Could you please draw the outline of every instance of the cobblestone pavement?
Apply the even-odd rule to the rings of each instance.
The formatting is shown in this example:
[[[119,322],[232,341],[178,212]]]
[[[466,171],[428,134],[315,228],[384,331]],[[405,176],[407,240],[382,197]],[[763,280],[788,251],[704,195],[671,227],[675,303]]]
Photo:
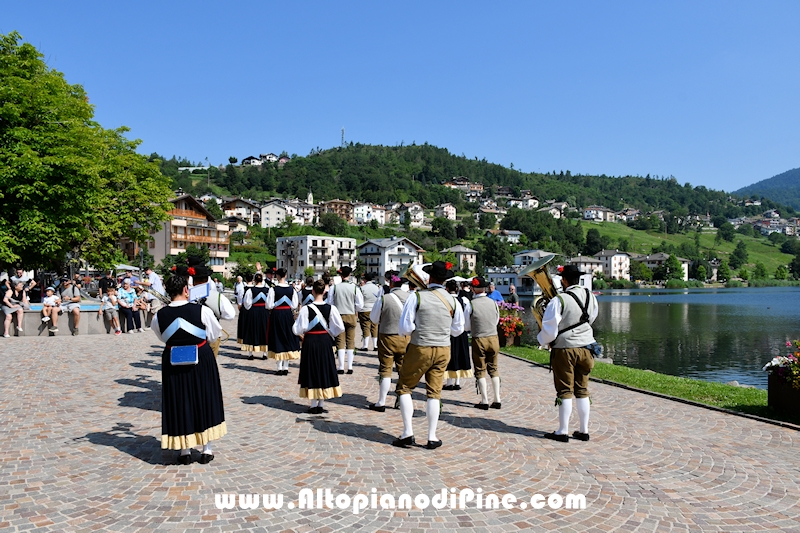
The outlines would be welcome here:
[[[796,431],[592,383],[593,405],[590,442],[555,443],[540,437],[558,426],[551,378],[547,371],[510,358],[501,359],[504,391],[502,410],[479,411],[471,407],[477,400],[472,379],[461,391],[446,392],[438,435],[445,444],[437,450],[393,448],[390,443],[403,427],[398,410],[376,413],[365,408],[377,395],[375,352],[357,355],[354,375],[340,376],[345,397],[325,403],[330,413],[316,416],[305,414],[307,405],[297,397],[297,362],[288,377],[274,375],[274,362],[245,359],[233,341],[224,342],[219,359],[229,434],[214,443],[215,459],[211,464],[176,465],[176,453],[160,450],[160,344],[151,332],[119,336],[96,335],[65,338],[15,338],[2,340],[0,387],[0,531],[327,531],[361,531],[424,532],[456,527],[467,531],[713,531],[800,530],[800,435]],[[465,509],[385,510],[300,509],[294,506],[302,489],[331,489],[333,497],[367,495],[436,494],[449,487],[517,497],[527,503],[534,494],[585,494],[585,509],[478,509],[474,500]],[[214,495],[283,493],[282,509],[217,509]],[[424,388],[414,391],[417,442],[425,443]]]

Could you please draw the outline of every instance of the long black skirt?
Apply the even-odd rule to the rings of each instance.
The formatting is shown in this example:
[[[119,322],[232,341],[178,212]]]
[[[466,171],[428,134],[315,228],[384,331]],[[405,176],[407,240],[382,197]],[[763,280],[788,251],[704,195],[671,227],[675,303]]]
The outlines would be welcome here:
[[[242,351],[267,352],[267,332],[269,317],[269,312],[264,306],[253,306],[246,314],[246,318],[243,332]]]
[[[170,365],[170,350],[167,346],[162,355],[162,431],[161,448],[179,450],[205,444],[223,436],[227,433],[224,415],[222,391],[217,364],[210,345],[206,343],[198,349],[198,364],[176,366]]]
[[[240,307],[237,323],[237,343],[242,344],[244,336],[244,332],[246,325],[248,310],[243,306]]]
[[[268,337],[268,347],[269,345],[268,357],[272,359],[283,360],[300,359],[300,345],[299,338],[291,331],[294,323],[294,316],[291,309],[273,309],[270,315]]]
[[[465,378],[474,376],[471,363],[470,348],[468,337],[468,332],[464,332],[457,337],[451,337],[451,357],[446,372],[445,377],[450,378]]]
[[[300,386],[299,397],[311,399],[328,399],[343,396],[339,383],[334,355],[334,341],[327,332],[322,334],[306,334],[302,344],[298,382]]]

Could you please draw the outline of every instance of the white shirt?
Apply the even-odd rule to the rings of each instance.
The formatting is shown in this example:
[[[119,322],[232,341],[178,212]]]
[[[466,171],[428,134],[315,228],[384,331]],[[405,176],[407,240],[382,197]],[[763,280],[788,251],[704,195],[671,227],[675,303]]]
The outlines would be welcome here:
[[[542,328],[536,337],[541,347],[547,346],[557,338],[559,329],[559,323],[561,322],[563,310],[560,298],[557,297],[550,300],[547,305],[545,311],[542,321]],[[598,313],[598,304],[595,296],[589,290],[589,324],[593,323],[597,317]],[[561,294],[561,298],[566,297]]]
[[[235,286],[234,290],[236,297],[237,302],[238,306],[243,304],[243,300],[244,294],[246,287],[244,283],[237,283]]]
[[[377,298],[376,302],[370,312],[370,321],[374,324],[379,324],[382,311],[383,300],[389,296],[395,289],[391,289],[393,290],[389,293]],[[401,303],[401,307],[403,305],[399,298],[395,297]],[[398,291],[403,289],[397,288]]]
[[[292,331],[296,336],[302,336],[308,331],[309,322],[308,305],[303,305],[293,326]],[[331,305],[331,310],[328,322],[328,330],[331,336],[335,337],[344,331],[344,325],[340,314],[336,307]]]
[[[270,310],[275,308],[275,292],[273,287],[271,287],[268,293],[266,303],[266,308]],[[298,308],[299,304],[298,293],[293,290],[292,298],[290,306],[293,310]],[[276,286],[288,288],[290,286],[286,283],[277,283]]]
[[[249,310],[253,304],[253,292],[249,289],[254,288],[262,288],[265,286],[263,282],[259,284],[252,287],[247,287],[244,295],[243,302],[244,307]]]
[[[406,301],[401,313],[398,333],[402,336],[410,336],[416,328],[415,320],[416,316],[417,304],[416,296],[412,294]],[[465,317],[460,305],[454,301],[454,311],[450,328],[450,335],[456,337],[463,333],[465,325]],[[430,289],[443,288],[442,285],[432,283],[427,287]]]
[[[221,293],[217,291],[216,286],[210,278],[207,282],[209,286],[209,296],[206,300],[207,303],[210,298],[215,298],[219,297],[220,318],[226,320],[233,320],[236,315],[236,311],[230,300]]]
[[[463,308],[464,316],[464,331],[471,331],[471,319],[472,307],[471,303],[469,299],[465,297],[460,297],[456,295],[451,295],[457,299],[461,299],[464,304],[464,310]]]
[[[213,311],[206,306],[202,306],[201,311],[201,320],[205,327],[206,331],[206,337],[208,341],[213,341],[220,337],[222,331],[222,327],[214,315]],[[153,319],[151,325],[152,329],[161,342],[167,342],[163,339],[158,320],[158,314]],[[169,304],[170,307],[177,307],[191,303],[185,300],[183,301],[174,301]]]
[[[354,309],[356,313],[360,312],[364,305],[363,293],[360,289],[348,281],[344,281],[341,283],[347,283],[351,285],[356,288],[355,292],[354,305]],[[334,299],[334,294],[336,285],[332,285],[329,289],[328,295],[326,303],[335,306]]]

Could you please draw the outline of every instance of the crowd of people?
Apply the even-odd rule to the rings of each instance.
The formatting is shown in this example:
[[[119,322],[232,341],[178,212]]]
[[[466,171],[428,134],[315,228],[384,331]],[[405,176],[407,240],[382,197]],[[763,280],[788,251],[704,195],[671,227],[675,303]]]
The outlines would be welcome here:
[[[275,375],[290,375],[290,361],[299,359],[298,396],[309,401],[308,414],[326,413],[326,401],[343,395],[343,375],[353,374],[356,328],[362,327],[361,351],[375,352],[379,362],[377,400],[364,407],[385,413],[393,375],[397,375],[395,391],[403,429],[391,445],[405,449],[416,444],[412,422],[411,392],[423,378],[426,386],[427,449],[437,449],[444,443],[437,433],[443,391],[461,389],[461,380],[475,376],[479,400],[474,406],[478,410],[502,409],[498,327],[500,316],[492,285],[480,276],[459,284],[454,281],[451,265],[438,261],[425,266],[414,266],[406,273],[387,271],[383,288],[375,283],[375,275],[367,274],[359,281],[353,279],[350,267],[342,267],[335,278],[307,279],[303,287],[290,286],[285,269],[267,269],[236,280],[235,292],[238,309],[237,340],[248,359],[275,359]],[[180,450],[179,463],[191,462],[191,447],[203,445],[199,463],[213,461],[210,442],[226,433],[217,367],[211,350],[204,347],[219,338],[221,313],[186,304],[195,278],[191,266],[172,286],[170,310],[158,313],[156,333],[167,344],[162,360],[166,390],[183,390],[183,394],[165,391],[162,447]],[[569,442],[568,421],[574,396],[581,427],[571,438],[588,441],[588,376],[593,360],[585,346],[592,343],[591,324],[597,313],[597,303],[591,292],[577,286],[580,273],[567,267],[562,274],[562,285],[569,298],[560,297],[549,302],[539,342],[553,348],[554,381],[559,405],[559,428],[544,437],[561,442]],[[192,345],[195,364],[183,367],[171,360],[175,346]],[[189,414],[194,425],[180,425],[174,419],[175,413]]]
[[[502,409],[498,328],[501,297],[492,284],[480,277],[456,283],[450,263],[438,261],[431,264],[411,266],[404,272],[386,271],[382,287],[371,273],[356,281],[351,268],[344,265],[335,277],[308,278],[304,285],[288,284],[286,269],[266,269],[237,280],[234,289],[238,313],[236,339],[248,359],[274,359],[276,376],[288,376],[291,361],[299,361],[298,396],[309,401],[308,414],[326,413],[325,402],[343,395],[342,375],[353,375],[356,330],[360,325],[362,337],[361,351],[376,353],[379,364],[376,400],[364,408],[385,413],[393,375],[397,375],[395,393],[403,430],[391,445],[405,449],[415,445],[411,392],[423,378],[426,391],[427,449],[437,449],[444,443],[437,433],[443,391],[460,390],[462,380],[474,377],[479,401],[473,405],[477,410]],[[166,344],[162,356],[162,448],[179,450],[178,463],[192,463],[192,447],[202,446],[198,462],[205,464],[214,459],[211,442],[227,434],[219,374],[216,359],[224,331],[220,321],[236,319],[237,310],[210,276],[212,272],[196,258],[190,258],[188,264],[174,267],[166,281],[148,267],[141,279],[131,275],[117,281],[110,271],[98,284],[102,304],[99,312],[119,336],[123,322],[129,332],[151,329]],[[559,442],[588,439],[589,404],[588,377],[594,363],[588,347],[594,342],[591,324],[597,316],[597,302],[592,292],[578,286],[580,271],[570,264],[561,271],[562,294],[548,302],[538,339],[541,345],[550,348],[559,415],[559,428],[544,437]],[[46,287],[42,316],[56,331],[58,312],[79,313],[81,288],[72,280],[62,280],[58,294],[53,286]],[[25,308],[26,290],[35,282],[21,272],[4,282],[2,300],[7,336],[9,322]],[[568,429],[573,403],[578,412],[580,428],[570,436]],[[510,301],[517,302],[516,292],[511,290]]]

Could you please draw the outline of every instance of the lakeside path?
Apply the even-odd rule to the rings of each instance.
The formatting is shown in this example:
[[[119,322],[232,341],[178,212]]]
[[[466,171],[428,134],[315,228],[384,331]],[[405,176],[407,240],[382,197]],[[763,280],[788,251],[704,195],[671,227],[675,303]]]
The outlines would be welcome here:
[[[356,356],[355,374],[340,376],[345,397],[325,403],[329,413],[319,416],[304,414],[308,404],[297,397],[297,362],[292,363],[289,377],[274,376],[274,362],[244,359],[233,340],[223,344],[219,360],[229,434],[213,444],[216,459],[210,464],[175,465],[175,452],[160,450],[160,356],[162,348],[152,332],[126,335],[2,339],[0,385],[0,531],[294,531],[362,531],[423,532],[454,528],[466,531],[721,531],[800,530],[800,432],[594,383],[590,442],[555,443],[540,437],[558,426],[551,376],[545,370],[505,356],[500,362],[504,390],[502,410],[478,411],[471,406],[477,401],[472,378],[461,391],[446,391],[438,434],[445,444],[437,450],[393,448],[389,443],[403,428],[398,410],[375,413],[366,409],[377,393],[375,352]],[[467,488],[529,500],[533,494],[586,494],[585,510],[477,509],[474,500],[464,509],[389,510],[287,509],[301,489],[331,489],[335,495],[371,494],[373,486],[380,494],[438,494],[442,488]],[[284,493],[283,509],[216,509],[215,494]],[[414,391],[417,443],[425,444],[424,387]],[[573,412],[571,431],[577,428],[577,412]]]

